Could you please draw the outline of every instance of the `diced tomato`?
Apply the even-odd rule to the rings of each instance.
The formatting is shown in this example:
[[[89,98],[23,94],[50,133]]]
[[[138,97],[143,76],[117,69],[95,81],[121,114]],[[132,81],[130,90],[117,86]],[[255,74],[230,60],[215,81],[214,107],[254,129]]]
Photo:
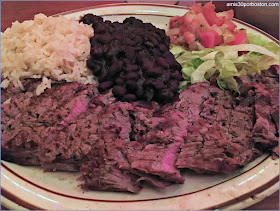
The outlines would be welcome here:
[[[240,31],[240,32],[234,35],[234,40],[228,44],[232,45],[245,44],[249,43],[248,42],[246,32],[246,30],[242,31]]]
[[[229,31],[233,32],[237,27],[231,20],[227,20],[226,22],[225,20],[225,25],[226,23],[228,30],[229,28]]]
[[[220,28],[222,27],[218,27],[215,23],[212,27],[212,29],[218,33],[220,35],[224,34],[223,33],[222,29]]]
[[[181,18],[182,20],[182,17],[178,16],[174,16],[176,17],[172,17],[169,22],[169,28],[171,29],[176,27],[177,25],[178,27],[178,23]]]
[[[177,20],[179,21],[177,21],[179,25],[184,24],[184,16],[183,16],[179,19]]]
[[[195,41],[190,44],[189,45],[189,49],[193,51],[199,50],[198,43],[199,42]]]
[[[218,27],[217,25],[217,27],[222,31],[222,34],[229,32],[231,33],[228,29],[227,25],[226,24],[222,24],[224,25]],[[214,26],[216,25],[214,25],[213,25],[212,28],[214,29],[216,28]],[[214,28],[213,28],[213,27],[214,27]]]
[[[190,25],[196,15],[197,14],[186,13],[184,16],[184,25]]]
[[[240,56],[244,54],[248,53],[248,51],[238,51],[238,56]]]
[[[200,33],[201,43],[205,48],[213,48],[214,46],[215,37],[214,33],[213,33],[209,31],[210,32],[204,32]]]
[[[183,35],[184,38],[188,45],[189,45],[193,42],[195,41],[195,35],[193,33],[189,32],[185,32]]]
[[[224,11],[224,12],[215,13],[215,6],[211,3],[213,2],[209,2],[205,4],[194,4],[191,10],[188,11],[185,15],[181,17],[177,16],[170,19],[170,29],[168,33],[172,44],[180,44],[178,45],[188,44],[189,49],[199,49],[203,46],[207,48],[212,48],[221,44],[226,45],[235,45],[239,44],[248,43],[246,35],[246,30],[238,30],[236,24],[233,23],[233,17],[234,13],[233,10]]]
[[[170,43],[176,45],[178,44],[177,36],[175,35],[171,35],[169,36],[170,38]]]
[[[209,2],[205,4],[202,8],[202,13],[209,24],[211,27],[214,24],[218,25],[216,26],[221,26],[224,22],[225,21],[225,17],[217,17],[217,16],[214,10],[214,4],[213,6],[212,2]]]
[[[206,28],[207,29],[210,29],[210,26],[205,18],[202,13],[200,13],[196,15],[193,20],[190,26],[191,27],[191,31],[194,32],[199,33],[202,28],[204,32]]]
[[[223,25],[225,21],[225,17],[220,17],[217,19],[217,23],[215,23],[219,26]]]
[[[220,35],[215,31],[213,31],[215,35],[215,41],[214,45],[216,46],[220,45],[223,41]]]
[[[234,15],[234,14],[233,10],[227,10],[229,11],[225,11],[217,13],[216,12],[217,17],[225,17],[226,22],[227,21],[231,21],[233,19]]]
[[[170,35],[178,35],[180,31],[180,29],[178,28],[172,28],[174,29],[170,29],[167,33],[168,33],[168,37]]]
[[[202,32],[200,33],[201,43],[205,48],[212,48],[222,43],[222,38],[213,30],[214,31]]]
[[[192,10],[197,13],[201,13],[202,12],[201,5],[197,4],[195,4],[192,6]]]
[[[234,40],[235,38],[233,33],[229,31],[225,33],[221,35],[224,37],[223,38],[223,42],[226,44],[228,44]]]
[[[182,35],[187,31],[189,31],[189,27],[184,25],[181,25],[180,27],[179,34]]]

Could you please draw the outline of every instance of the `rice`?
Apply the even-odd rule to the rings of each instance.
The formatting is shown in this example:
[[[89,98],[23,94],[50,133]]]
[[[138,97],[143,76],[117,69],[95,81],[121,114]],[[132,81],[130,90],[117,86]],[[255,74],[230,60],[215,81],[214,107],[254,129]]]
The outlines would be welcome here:
[[[64,17],[48,17],[43,14],[39,14],[34,16],[34,20],[26,21],[20,23],[17,21],[13,23],[11,27],[1,34],[1,76],[6,79],[1,82],[1,87],[6,88],[11,81],[15,87],[19,87],[23,90],[25,90],[20,80],[26,78],[42,78],[42,83],[37,87],[36,92],[37,95],[41,94],[46,88],[50,88],[52,80],[60,81],[64,80],[68,82],[76,81],[85,84],[94,84],[98,82],[91,72],[86,66],[86,61],[90,54],[90,43],[89,38],[93,36],[93,30],[91,26],[80,23],[73,19],[68,19]]]

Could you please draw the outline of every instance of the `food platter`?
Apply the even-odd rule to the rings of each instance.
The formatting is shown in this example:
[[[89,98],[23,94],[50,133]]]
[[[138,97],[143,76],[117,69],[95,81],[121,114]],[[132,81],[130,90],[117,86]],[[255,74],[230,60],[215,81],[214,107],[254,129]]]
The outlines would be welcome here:
[[[136,194],[106,192],[94,191],[84,191],[78,187],[79,183],[76,179],[79,173],[45,172],[41,168],[30,167],[25,167],[3,161],[1,167],[1,196],[3,205],[11,209],[46,209],[51,210],[56,209],[69,210],[78,209],[82,210],[89,209],[101,210],[124,209],[134,210],[139,209],[175,210],[222,209],[242,209],[251,205],[261,200],[275,192],[279,189],[279,159],[274,160],[268,155],[263,155],[243,168],[230,175],[198,175],[186,170],[183,174],[186,179],[185,185],[174,185],[164,190],[157,190],[150,187],[145,187],[140,193]],[[105,20],[117,21],[121,21],[128,17],[133,16],[143,20],[145,22],[151,22],[156,26],[163,29],[167,29],[169,18],[176,15],[185,15],[186,9],[181,7],[164,5],[142,4],[116,4],[84,9],[77,11],[70,11],[59,15],[78,18],[82,15],[89,13],[93,13],[97,15],[103,16]],[[276,39],[262,31],[236,19],[236,23],[239,27],[246,28],[249,32],[259,34],[265,38],[278,43]]]

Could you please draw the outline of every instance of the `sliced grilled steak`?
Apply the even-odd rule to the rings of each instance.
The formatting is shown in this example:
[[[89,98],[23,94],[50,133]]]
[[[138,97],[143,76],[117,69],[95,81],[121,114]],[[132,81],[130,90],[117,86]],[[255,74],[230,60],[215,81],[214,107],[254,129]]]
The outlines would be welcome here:
[[[1,94],[6,102],[1,105],[1,137],[2,159],[24,165],[40,165],[46,170],[80,171],[83,175],[79,178],[84,180],[83,188],[97,190],[139,192],[142,187],[144,181],[156,187],[164,188],[174,183],[184,183],[179,169],[188,168],[200,173],[229,173],[249,162],[261,153],[270,150],[279,155],[279,102],[279,66],[272,66],[269,70],[263,71],[261,75],[237,79],[240,86],[240,94],[224,91],[218,88],[214,79],[209,82],[198,83],[190,86],[181,93],[178,100],[170,104],[160,106],[156,103],[133,102],[135,103],[117,102],[111,91],[105,94],[99,95],[95,86],[75,83],[64,83],[56,84],[39,96],[34,94],[36,80],[25,80],[26,91],[22,92],[16,89],[2,90]]]

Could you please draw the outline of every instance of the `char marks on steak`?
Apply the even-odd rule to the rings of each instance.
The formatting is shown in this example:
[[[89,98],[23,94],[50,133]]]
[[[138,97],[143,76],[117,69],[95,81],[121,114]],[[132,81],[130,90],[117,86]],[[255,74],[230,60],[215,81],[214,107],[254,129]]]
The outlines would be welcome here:
[[[127,103],[117,101],[111,91],[98,95],[98,91],[95,86],[75,83],[60,83],[47,90],[39,96],[35,95],[32,81],[27,80],[25,85],[27,89],[23,92],[16,89],[2,90],[1,94],[4,98],[1,105],[2,159],[24,165],[40,165],[46,170],[80,171],[82,175],[80,179],[84,181],[82,188],[88,189],[112,191],[126,191],[136,193],[143,187],[143,181],[159,188],[164,188],[174,183],[183,183],[185,179],[181,176],[180,169],[187,168],[202,173],[228,173],[248,163],[262,152],[271,150],[278,154],[279,123],[278,119],[279,113],[279,66],[272,66],[269,70],[263,71],[261,75],[237,79],[240,86],[240,95],[219,89],[214,81],[199,83],[190,86],[180,93],[179,99],[172,103],[161,106],[155,102],[148,103],[140,102]],[[37,83],[34,79],[33,84]]]

